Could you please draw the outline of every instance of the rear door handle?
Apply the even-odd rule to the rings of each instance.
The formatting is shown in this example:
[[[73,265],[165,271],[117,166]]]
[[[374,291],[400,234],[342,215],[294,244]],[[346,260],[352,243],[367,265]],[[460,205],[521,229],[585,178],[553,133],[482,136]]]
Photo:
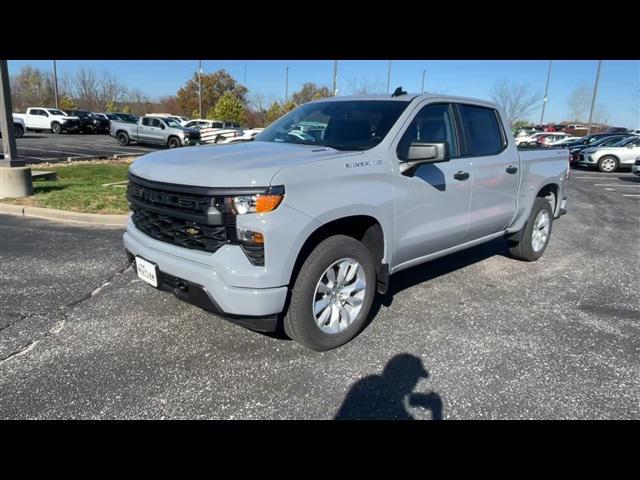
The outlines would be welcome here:
[[[459,171],[454,174],[454,178],[458,180],[465,180],[469,178],[470,174],[467,172],[461,171]]]
[[[512,165],[510,165],[506,168],[506,172],[510,174],[515,174],[517,172],[518,168]]]

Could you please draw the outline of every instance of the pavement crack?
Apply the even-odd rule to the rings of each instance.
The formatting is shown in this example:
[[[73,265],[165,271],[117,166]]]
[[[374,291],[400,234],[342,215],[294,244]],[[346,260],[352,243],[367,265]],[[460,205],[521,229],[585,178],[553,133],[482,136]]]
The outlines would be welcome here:
[[[20,317],[13,321],[2,327],[0,327],[0,332],[4,331],[6,329],[29,317],[31,315],[25,314],[16,314],[8,313],[8,315],[18,315],[16,316]]]
[[[0,365],[1,365],[15,358],[26,354],[35,348],[36,345],[50,336],[56,335],[62,331],[68,319],[67,310],[73,309],[83,302],[93,297],[109,285],[119,276],[133,268],[132,265],[129,264],[119,269],[104,282],[85,295],[78,299],[58,308],[58,313],[61,315],[62,319],[56,322],[55,325],[39,338],[32,341],[22,346],[0,359]],[[19,314],[19,318],[13,321],[0,329],[0,332],[21,321],[33,314]]]

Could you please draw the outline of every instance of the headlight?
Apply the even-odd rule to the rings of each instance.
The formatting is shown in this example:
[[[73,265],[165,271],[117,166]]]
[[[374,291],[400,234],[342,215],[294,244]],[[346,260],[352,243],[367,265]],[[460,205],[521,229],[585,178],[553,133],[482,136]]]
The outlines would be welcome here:
[[[240,215],[251,213],[265,213],[276,209],[282,201],[284,197],[284,189],[275,187],[264,193],[248,195],[242,195],[225,198],[225,206],[228,211]]]

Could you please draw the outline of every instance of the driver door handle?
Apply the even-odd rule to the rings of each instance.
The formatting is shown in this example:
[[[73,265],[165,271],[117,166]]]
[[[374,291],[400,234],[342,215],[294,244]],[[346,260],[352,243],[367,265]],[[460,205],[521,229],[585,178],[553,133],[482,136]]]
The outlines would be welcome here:
[[[515,174],[517,172],[518,168],[512,165],[510,165],[506,168],[506,172],[510,174]]]
[[[468,172],[460,171],[458,171],[453,175],[455,179],[463,181],[468,179],[470,175]]]

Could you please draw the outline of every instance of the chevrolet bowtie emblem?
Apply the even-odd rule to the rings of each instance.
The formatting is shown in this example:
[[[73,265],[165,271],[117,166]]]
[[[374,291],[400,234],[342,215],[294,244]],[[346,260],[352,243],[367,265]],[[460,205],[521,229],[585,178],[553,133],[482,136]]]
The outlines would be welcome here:
[[[186,234],[190,236],[194,236],[199,235],[201,234],[201,230],[199,228],[195,227],[187,227],[185,230]]]

